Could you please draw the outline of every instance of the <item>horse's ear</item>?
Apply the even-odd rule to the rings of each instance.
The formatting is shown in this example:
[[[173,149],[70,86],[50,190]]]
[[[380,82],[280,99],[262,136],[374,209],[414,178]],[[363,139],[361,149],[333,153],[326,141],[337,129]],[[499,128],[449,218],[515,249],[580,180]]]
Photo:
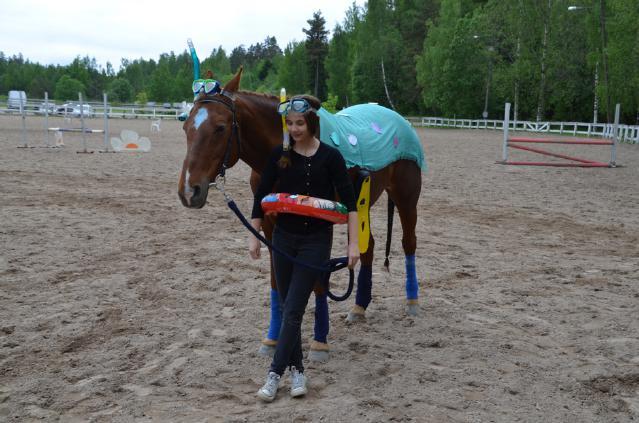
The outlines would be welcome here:
[[[243,67],[241,65],[238,71],[234,77],[225,85],[224,90],[227,91],[231,92],[235,92],[239,90],[240,83],[242,71],[243,71]]]

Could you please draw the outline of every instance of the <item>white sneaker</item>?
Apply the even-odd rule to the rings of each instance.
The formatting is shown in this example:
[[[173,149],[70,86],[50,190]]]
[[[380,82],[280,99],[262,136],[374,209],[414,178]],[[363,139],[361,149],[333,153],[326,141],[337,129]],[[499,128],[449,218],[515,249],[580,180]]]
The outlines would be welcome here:
[[[274,372],[269,372],[265,384],[258,390],[257,395],[259,398],[266,402],[271,402],[275,399],[277,392],[280,380],[280,376]]]
[[[300,372],[293,366],[290,370],[290,384],[291,382],[290,395],[293,397],[297,397],[305,395],[307,392],[307,380],[304,374]]]

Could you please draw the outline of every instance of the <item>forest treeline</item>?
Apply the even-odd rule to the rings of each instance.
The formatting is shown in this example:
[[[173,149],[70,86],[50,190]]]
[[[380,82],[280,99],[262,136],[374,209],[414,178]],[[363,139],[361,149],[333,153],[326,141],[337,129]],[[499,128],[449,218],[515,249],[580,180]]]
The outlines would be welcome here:
[[[219,46],[205,56],[200,52],[202,74],[210,69],[221,83],[228,81],[240,66],[244,67],[242,89],[277,94],[282,86],[290,93],[308,93],[316,95],[332,109],[359,103],[376,102],[395,109],[405,115],[426,115],[465,118],[501,118],[504,102],[512,102],[519,120],[593,121],[594,110],[598,110],[597,121],[608,120],[616,103],[622,103],[623,122],[637,124],[639,114],[639,1],[633,0],[369,0],[362,8],[354,3],[346,10],[343,21],[329,29],[320,11],[310,16],[304,29],[306,38],[281,47],[272,35],[249,46],[241,45],[228,52]],[[62,101],[75,98],[80,90],[90,99],[100,100],[103,91],[108,92],[112,101],[125,103],[172,102],[193,99],[190,90],[193,74],[192,59],[186,50],[163,54],[157,59],[123,59],[117,71],[110,63],[99,67],[93,57],[78,57],[68,66],[43,65],[31,62],[20,54],[8,57],[0,51],[0,91],[25,90],[30,98],[43,98],[45,90],[54,99]]]

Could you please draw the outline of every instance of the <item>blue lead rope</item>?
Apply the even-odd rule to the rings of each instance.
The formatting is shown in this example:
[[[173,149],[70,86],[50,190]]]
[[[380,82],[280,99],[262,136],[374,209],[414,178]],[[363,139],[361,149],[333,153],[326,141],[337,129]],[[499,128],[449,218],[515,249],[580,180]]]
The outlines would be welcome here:
[[[348,257],[342,257],[330,259],[326,264],[326,267],[322,267],[300,261],[296,258],[291,256],[282,250],[275,246],[257,231],[250,224],[232,199],[227,199],[228,206],[250,232],[270,249],[281,255],[296,264],[321,273],[323,282],[326,288],[328,297],[335,301],[344,301],[351,295],[354,284],[354,271],[349,268],[349,283],[346,292],[341,296],[334,295],[330,290],[329,281],[331,273],[347,267],[348,263]]]

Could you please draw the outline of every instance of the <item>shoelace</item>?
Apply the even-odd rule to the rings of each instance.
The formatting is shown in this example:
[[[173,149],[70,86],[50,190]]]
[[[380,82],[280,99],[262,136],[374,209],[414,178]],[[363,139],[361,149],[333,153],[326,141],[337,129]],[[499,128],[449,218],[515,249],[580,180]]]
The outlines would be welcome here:
[[[274,390],[278,384],[280,378],[277,376],[273,376],[269,375],[269,376],[267,379],[266,384],[269,390]]]
[[[292,383],[293,387],[299,387],[303,386],[304,382],[304,374],[295,370],[292,373]]]

